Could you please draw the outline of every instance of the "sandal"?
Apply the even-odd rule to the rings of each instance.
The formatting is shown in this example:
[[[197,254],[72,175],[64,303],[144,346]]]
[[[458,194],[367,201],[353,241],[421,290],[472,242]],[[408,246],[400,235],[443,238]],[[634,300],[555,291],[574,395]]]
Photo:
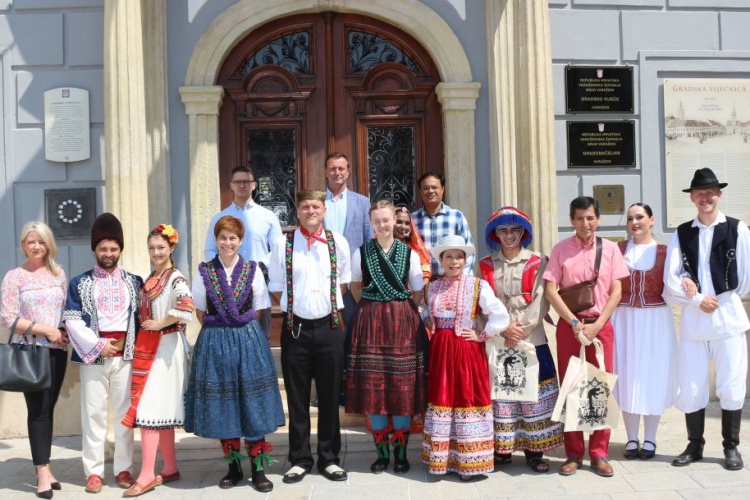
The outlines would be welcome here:
[[[512,454],[510,453],[495,453],[494,456],[494,461],[495,465],[502,465],[506,464],[511,463],[512,459]]]
[[[463,475],[459,474],[459,479],[463,482],[470,482],[476,476],[468,475]]]
[[[536,473],[545,473],[549,471],[549,464],[541,458],[535,457],[530,459],[526,462],[529,467]]]

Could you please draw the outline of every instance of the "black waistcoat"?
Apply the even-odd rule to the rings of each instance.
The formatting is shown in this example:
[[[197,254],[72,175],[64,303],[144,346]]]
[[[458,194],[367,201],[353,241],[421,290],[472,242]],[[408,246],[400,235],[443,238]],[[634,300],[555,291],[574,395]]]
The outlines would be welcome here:
[[[736,258],[736,250],[738,234],[738,219],[727,217],[725,222],[715,225],[709,261],[712,282],[717,295],[738,288],[738,274]],[[699,257],[699,227],[693,227],[691,221],[681,224],[678,228],[678,235],[682,257],[683,266],[690,276],[696,283],[700,292],[701,286],[697,276]]]

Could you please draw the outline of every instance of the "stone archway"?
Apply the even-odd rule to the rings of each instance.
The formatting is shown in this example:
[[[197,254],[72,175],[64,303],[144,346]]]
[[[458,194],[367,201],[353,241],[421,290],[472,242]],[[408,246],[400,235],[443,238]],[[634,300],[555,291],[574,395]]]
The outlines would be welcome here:
[[[386,5],[365,0],[278,0],[270,9],[266,0],[241,0],[218,16],[198,41],[189,62],[184,86],[179,89],[189,119],[191,255],[191,268],[195,268],[203,257],[203,244],[208,223],[213,215],[220,210],[219,194],[218,113],[224,90],[215,84],[222,62],[233,46],[253,30],[274,19],[301,13],[331,11],[361,14],[377,18],[398,27],[418,40],[430,53],[440,73],[441,82],[437,87],[438,99],[442,106],[444,121],[445,172],[452,199],[472,199],[476,190],[475,132],[474,115],[480,84],[472,81],[471,69],[464,49],[448,24],[432,10],[419,2],[390,2]],[[476,231],[476,206],[461,206],[472,228]]]

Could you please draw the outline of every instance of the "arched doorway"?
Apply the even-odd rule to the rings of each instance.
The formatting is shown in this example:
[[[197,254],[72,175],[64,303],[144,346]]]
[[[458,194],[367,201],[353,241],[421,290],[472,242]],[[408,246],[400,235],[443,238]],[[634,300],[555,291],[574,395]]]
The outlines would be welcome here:
[[[219,171],[222,207],[232,200],[228,182],[231,169],[238,165],[251,165],[258,180],[255,200],[276,212],[283,226],[295,226],[294,193],[301,188],[324,188],[323,161],[330,151],[341,151],[348,155],[353,169],[349,187],[375,200],[385,198],[415,207],[416,196],[415,181],[425,170],[443,171],[443,135],[441,110],[435,91],[440,79],[436,65],[419,42],[394,26],[362,15],[326,12],[297,15],[272,21],[253,31],[233,48],[222,64],[217,79],[225,94],[219,113]]]

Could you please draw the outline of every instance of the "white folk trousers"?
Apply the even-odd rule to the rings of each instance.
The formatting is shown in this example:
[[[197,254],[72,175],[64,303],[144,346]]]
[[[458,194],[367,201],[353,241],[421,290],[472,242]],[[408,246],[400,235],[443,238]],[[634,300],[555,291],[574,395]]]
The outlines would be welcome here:
[[[742,409],[746,394],[747,360],[747,347],[746,334],[718,340],[705,341],[681,340],[678,351],[678,380],[679,388],[675,406],[684,413],[691,413],[707,407],[709,399],[709,361],[714,360],[716,395],[720,401],[721,408],[725,410],[735,410]]]
[[[132,472],[134,445],[134,430],[123,426],[121,421],[130,406],[132,362],[123,360],[122,357],[105,358],[103,365],[93,365],[81,366],[80,372],[81,388],[82,448],[82,456],[85,476],[95,475],[104,478],[105,447],[108,419],[108,402],[112,406],[115,444],[113,470],[115,474],[125,471]]]

